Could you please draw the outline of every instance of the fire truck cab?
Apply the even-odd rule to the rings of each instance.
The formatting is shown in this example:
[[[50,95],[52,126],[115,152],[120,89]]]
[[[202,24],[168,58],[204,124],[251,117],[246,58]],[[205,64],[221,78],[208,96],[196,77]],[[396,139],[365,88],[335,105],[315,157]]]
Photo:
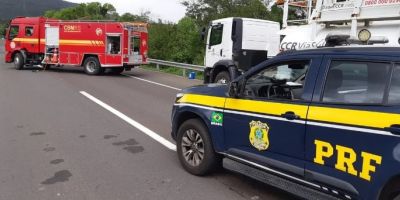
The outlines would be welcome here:
[[[114,73],[121,73],[125,70],[129,70],[136,66],[147,63],[148,42],[147,24],[143,23],[129,23],[94,21],[66,21],[49,19],[42,17],[19,17],[10,21],[6,34],[5,51],[6,49],[5,61],[9,63],[14,62],[16,69],[21,70],[27,65],[38,65],[46,67],[51,66],[61,66],[65,65],[76,66],[82,66],[87,74],[94,75],[102,74],[106,68],[110,68]]]

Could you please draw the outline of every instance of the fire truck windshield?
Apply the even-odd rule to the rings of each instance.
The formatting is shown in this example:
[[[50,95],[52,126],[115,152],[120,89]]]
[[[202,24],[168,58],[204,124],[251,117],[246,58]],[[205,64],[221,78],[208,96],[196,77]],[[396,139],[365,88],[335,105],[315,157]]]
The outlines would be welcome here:
[[[9,38],[7,39],[11,40],[18,36],[19,32],[19,26],[11,26],[10,29],[9,34]]]

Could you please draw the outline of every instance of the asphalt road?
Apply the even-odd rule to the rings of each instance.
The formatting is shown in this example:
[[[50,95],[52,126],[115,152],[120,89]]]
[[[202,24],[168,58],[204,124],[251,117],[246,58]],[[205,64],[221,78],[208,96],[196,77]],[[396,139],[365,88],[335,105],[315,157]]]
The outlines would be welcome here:
[[[138,79],[144,79],[179,88],[195,85],[201,83],[176,76],[136,69],[126,74],[132,76],[86,76],[80,68],[67,68],[36,72],[31,69],[19,71],[14,70],[13,65],[0,62],[0,200],[51,200],[55,199],[84,200],[172,199],[177,200],[183,199],[200,200],[209,199],[228,200],[245,199],[255,200],[262,199],[295,199],[291,195],[246,177],[223,170],[207,177],[196,177],[188,174],[181,168],[175,152],[167,148],[122,119],[89,99],[79,92],[84,91],[105,103],[173,143],[170,137],[170,112],[177,90]]]

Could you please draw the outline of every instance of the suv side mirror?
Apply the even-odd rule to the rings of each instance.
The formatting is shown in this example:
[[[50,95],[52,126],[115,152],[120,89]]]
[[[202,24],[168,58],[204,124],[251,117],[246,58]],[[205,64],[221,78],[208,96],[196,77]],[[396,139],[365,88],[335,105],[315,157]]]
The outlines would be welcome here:
[[[236,81],[234,81],[229,84],[229,89],[228,93],[230,97],[237,98],[239,97],[239,83]]]

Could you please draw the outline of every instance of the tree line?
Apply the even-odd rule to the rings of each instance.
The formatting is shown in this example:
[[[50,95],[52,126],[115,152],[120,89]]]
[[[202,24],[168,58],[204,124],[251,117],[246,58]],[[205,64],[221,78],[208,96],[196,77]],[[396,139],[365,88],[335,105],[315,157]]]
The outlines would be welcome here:
[[[281,22],[282,18],[282,9],[275,5],[268,9],[266,5],[261,0],[183,0],[182,3],[186,8],[186,15],[177,24],[160,19],[151,19],[151,14],[148,10],[137,15],[129,13],[119,15],[113,5],[107,3],[103,4],[96,2],[79,4],[75,7],[67,8],[59,10],[51,10],[44,13],[45,17],[67,20],[102,20],[125,21],[140,21],[149,23],[149,57],[158,59],[167,60],[192,64],[204,64],[203,61],[205,46],[205,42],[201,40],[200,32],[203,28],[207,28],[210,21],[221,18],[228,17],[247,17]],[[0,36],[4,28],[0,24]]]
[[[5,21],[0,21],[0,39],[4,37],[5,33],[5,30],[7,26],[7,22]]]

